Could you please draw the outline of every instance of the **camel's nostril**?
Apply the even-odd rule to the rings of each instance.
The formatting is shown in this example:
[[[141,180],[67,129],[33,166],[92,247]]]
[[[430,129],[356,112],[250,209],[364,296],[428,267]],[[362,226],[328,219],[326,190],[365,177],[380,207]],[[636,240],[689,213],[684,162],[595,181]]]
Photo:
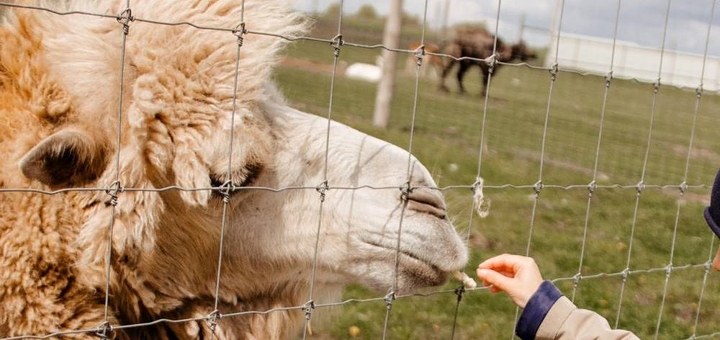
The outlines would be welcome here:
[[[428,188],[416,188],[411,191],[407,197],[408,199],[408,204],[407,208],[411,210],[433,215],[441,219],[447,219],[446,211],[446,207],[441,195],[432,189]]]

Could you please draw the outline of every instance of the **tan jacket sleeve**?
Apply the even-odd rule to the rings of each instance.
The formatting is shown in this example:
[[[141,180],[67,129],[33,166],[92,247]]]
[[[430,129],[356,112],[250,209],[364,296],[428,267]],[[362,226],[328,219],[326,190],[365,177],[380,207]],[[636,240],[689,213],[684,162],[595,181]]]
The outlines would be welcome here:
[[[536,335],[536,339],[576,339],[580,340],[589,339],[609,340],[614,339],[640,339],[629,331],[616,329],[611,329],[606,319],[594,312],[587,310],[577,308],[568,298],[563,296],[558,299],[548,312],[537,331]]]

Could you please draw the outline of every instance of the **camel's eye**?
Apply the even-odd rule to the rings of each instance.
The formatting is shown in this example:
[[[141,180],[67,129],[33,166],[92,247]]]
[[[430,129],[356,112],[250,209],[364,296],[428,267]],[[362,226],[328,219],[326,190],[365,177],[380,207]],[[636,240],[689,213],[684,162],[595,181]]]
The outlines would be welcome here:
[[[263,168],[260,164],[255,163],[246,165],[245,167],[230,174],[230,189],[235,188],[246,187],[252,184],[260,175]],[[210,183],[213,188],[220,188],[226,185],[228,181],[228,173],[220,174],[216,174],[210,173]],[[213,193],[222,196],[222,190],[214,190]],[[238,193],[240,190],[230,190],[231,195]]]

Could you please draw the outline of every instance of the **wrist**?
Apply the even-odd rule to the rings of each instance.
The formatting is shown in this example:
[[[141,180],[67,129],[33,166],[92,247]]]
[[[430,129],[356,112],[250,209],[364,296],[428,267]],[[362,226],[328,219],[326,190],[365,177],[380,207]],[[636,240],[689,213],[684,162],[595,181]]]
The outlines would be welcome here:
[[[516,334],[523,339],[534,339],[534,335],[550,309],[561,296],[562,298],[562,293],[549,281],[543,281],[535,292],[528,301],[523,311],[516,327]]]
[[[522,291],[523,293],[519,298],[517,302],[518,306],[522,308],[525,308],[526,306],[532,298],[538,291],[543,282],[541,280],[540,282],[528,284],[526,287],[528,287],[527,289],[523,289]]]

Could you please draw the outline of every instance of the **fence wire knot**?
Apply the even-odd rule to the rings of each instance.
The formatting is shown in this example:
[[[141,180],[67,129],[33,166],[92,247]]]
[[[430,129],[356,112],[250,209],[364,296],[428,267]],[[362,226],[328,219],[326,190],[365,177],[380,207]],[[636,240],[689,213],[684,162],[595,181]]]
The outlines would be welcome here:
[[[638,195],[640,195],[645,188],[647,186],[643,183],[645,182],[641,180],[636,185],[636,190]]]
[[[221,313],[217,309],[208,314],[207,318],[210,325],[211,332],[215,332],[217,326],[217,322],[223,317]]]
[[[461,301],[466,290],[464,285],[462,285],[460,286],[454,290],[454,292],[457,296],[457,302],[459,302]]]
[[[710,269],[712,265],[712,261],[711,260],[707,261],[704,265],[704,268],[705,272],[708,272]]]
[[[551,81],[555,81],[559,70],[559,66],[558,63],[554,63],[549,70],[549,72],[551,76]]]
[[[106,194],[110,195],[110,204],[113,206],[117,206],[118,202],[118,195],[124,191],[124,189],[121,185],[119,181],[115,181],[109,186],[105,189]]]
[[[236,186],[234,184],[231,180],[227,180],[227,181],[223,183],[220,187],[219,192],[223,197],[223,201],[225,204],[229,203],[231,193],[235,191],[236,190]]]
[[[688,182],[684,181],[679,184],[678,189],[680,190],[680,194],[683,195],[684,195],[688,187],[687,183]]]
[[[606,87],[610,87],[610,84],[613,77],[613,71],[611,70],[606,74],[605,79],[605,85]]]
[[[232,32],[237,38],[237,40],[238,46],[242,46],[244,41],[244,35],[247,34],[246,23],[242,22],[236,26],[232,31]]]
[[[130,34],[129,33],[129,23],[135,20],[135,17],[133,16],[130,8],[127,8],[124,10],[116,16],[116,20],[123,25],[123,33],[126,35]]]
[[[621,275],[623,283],[627,282],[627,280],[630,274],[630,270],[629,268],[625,268],[621,273]]]
[[[703,90],[703,84],[702,81],[696,89],[696,96],[698,99],[702,96]]]
[[[659,76],[654,83],[653,81],[653,91],[656,95],[659,91],[659,89],[661,85],[661,79]]]
[[[673,269],[673,267],[672,262],[665,267],[665,272],[666,278],[669,277]]]
[[[423,62],[423,58],[426,53],[424,44],[422,44],[416,48],[413,53],[416,59],[416,64],[418,67],[422,66]]]
[[[582,279],[583,278],[581,273],[578,273],[573,276],[573,283],[575,287],[577,287]]]
[[[533,186],[533,189],[536,195],[536,196],[540,194],[540,192],[543,188],[543,184],[542,180],[538,180]]]
[[[492,75],[497,64],[497,59],[498,55],[499,54],[495,53],[490,56],[484,59],[485,63],[487,64],[489,68],[488,69],[489,74]]]
[[[312,312],[315,308],[315,302],[312,300],[310,300],[304,304],[302,308],[303,312],[304,310],[306,320],[310,320],[312,313]]]
[[[320,198],[321,202],[324,202],[326,195],[326,193],[329,189],[328,183],[326,179],[325,181],[324,181],[316,187],[316,191],[320,194]]]
[[[592,196],[597,188],[597,184],[595,180],[593,180],[588,184],[587,188],[590,196]]]
[[[406,202],[409,200],[409,196],[412,192],[414,189],[411,184],[410,181],[407,181],[399,188],[401,192],[401,198],[402,202]]]
[[[97,326],[95,334],[100,337],[104,339],[107,339],[110,333],[113,332],[113,328],[107,320],[98,326]]]
[[[343,38],[342,34],[339,34],[332,38],[331,44],[334,48],[334,55],[335,57],[339,57],[340,53],[340,47],[345,44]]]
[[[396,296],[394,291],[389,292],[384,298],[384,302],[385,300],[387,310],[391,310],[392,308],[393,301],[396,299]]]

